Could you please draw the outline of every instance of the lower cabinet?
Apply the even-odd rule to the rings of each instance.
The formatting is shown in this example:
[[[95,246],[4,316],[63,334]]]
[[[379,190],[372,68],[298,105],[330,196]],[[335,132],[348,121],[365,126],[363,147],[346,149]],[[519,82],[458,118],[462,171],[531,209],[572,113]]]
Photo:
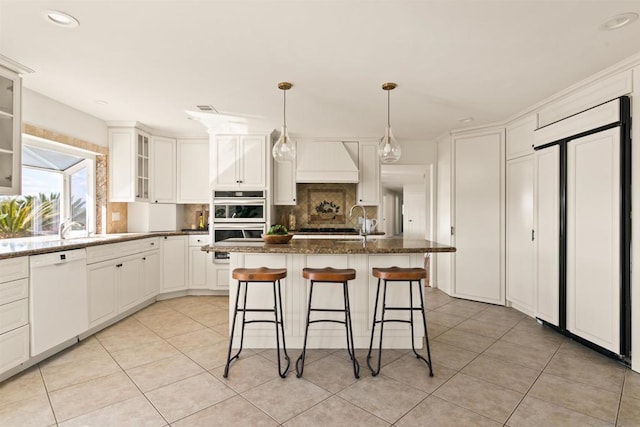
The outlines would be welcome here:
[[[213,254],[201,251],[201,247],[210,243],[210,236],[206,235],[191,235],[189,238],[189,289],[199,289],[228,291],[229,287],[229,265],[225,263],[216,263],[212,262]]]
[[[160,287],[160,262],[158,238],[96,247],[95,254],[92,247],[88,248],[88,300],[89,328],[96,326],[112,318],[144,301],[157,295]]]
[[[161,241],[162,275],[161,292],[171,292],[187,289],[188,242],[188,236],[164,236]]]
[[[29,288],[28,283],[29,269],[28,257],[20,257],[0,261],[0,374],[21,364],[29,359],[30,350],[29,346],[30,332],[28,311],[29,303]]]

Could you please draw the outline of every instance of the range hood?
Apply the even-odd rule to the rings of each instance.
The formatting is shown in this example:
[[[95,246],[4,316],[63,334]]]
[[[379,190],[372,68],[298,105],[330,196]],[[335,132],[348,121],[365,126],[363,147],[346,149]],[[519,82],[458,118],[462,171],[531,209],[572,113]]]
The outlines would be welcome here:
[[[344,142],[342,141],[298,141],[297,145],[296,174],[296,183],[359,183],[358,157],[358,141],[352,141]]]

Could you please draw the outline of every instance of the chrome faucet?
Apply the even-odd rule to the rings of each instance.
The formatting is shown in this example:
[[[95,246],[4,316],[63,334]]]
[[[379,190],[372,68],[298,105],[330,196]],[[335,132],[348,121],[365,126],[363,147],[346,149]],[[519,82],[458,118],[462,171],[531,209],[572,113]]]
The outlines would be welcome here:
[[[60,224],[59,231],[59,235],[60,239],[66,239],[67,232],[71,230],[73,226],[83,226],[85,225],[68,219],[67,219]]]
[[[359,204],[355,204],[350,208],[349,215],[351,217],[353,216],[353,212],[354,208],[359,207],[362,209],[363,215],[363,222],[360,227],[359,232],[360,236],[362,236],[362,240],[363,248],[367,247],[366,246],[367,239],[366,222],[366,211],[364,206]]]

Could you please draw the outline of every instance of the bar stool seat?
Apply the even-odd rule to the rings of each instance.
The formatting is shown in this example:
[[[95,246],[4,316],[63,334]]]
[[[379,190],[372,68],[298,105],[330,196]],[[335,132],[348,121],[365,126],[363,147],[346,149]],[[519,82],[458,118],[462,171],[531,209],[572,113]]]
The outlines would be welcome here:
[[[305,333],[303,348],[301,353],[296,362],[296,376],[299,378],[303,375],[307,341],[309,328],[310,324],[323,322],[344,324],[346,330],[347,350],[353,365],[354,374],[355,378],[359,378],[359,364],[355,356],[348,287],[348,281],[356,278],[356,271],[353,269],[335,269],[331,267],[324,268],[304,268],[302,274],[304,278],[310,280],[310,286]],[[315,283],[333,283],[342,284],[344,303],[344,308],[340,309],[334,308],[312,308],[313,291]],[[344,313],[344,321],[332,319],[310,319],[311,312],[340,312]]]
[[[382,348],[384,324],[388,322],[407,323],[411,324],[411,339],[413,351],[417,358],[423,360],[429,368],[429,375],[433,376],[432,364],[431,360],[426,320],[423,294],[421,280],[427,278],[427,271],[423,268],[402,268],[394,266],[386,268],[372,268],[372,275],[378,279],[370,344],[367,356],[367,363],[374,377],[379,374],[382,355]],[[409,306],[395,307],[387,307],[386,303],[387,287],[387,282],[408,282],[409,286]],[[422,320],[425,336],[427,359],[417,352],[414,341],[414,311],[420,311],[422,315]],[[380,324],[380,333],[377,366],[374,370],[371,364],[371,356],[375,332],[377,324]],[[385,319],[385,314],[387,310],[392,311],[410,311],[410,320],[398,319]],[[413,301],[413,283],[418,283],[418,287],[420,298],[420,307],[415,307]],[[381,317],[378,321],[378,305],[380,293],[380,282],[384,280]]]
[[[290,364],[290,360],[286,348],[283,315],[280,280],[287,276],[287,272],[286,268],[273,268],[262,267],[258,268],[237,268],[232,271],[232,278],[238,281],[232,327],[229,342],[228,354],[223,376],[227,378],[231,362],[239,357],[243,347],[243,342],[245,325],[252,323],[274,323],[276,330],[276,345],[278,361],[278,372],[281,378],[286,377]],[[261,284],[270,282],[272,284],[274,305],[273,308],[247,308],[248,283],[254,283]],[[236,354],[231,358],[231,354],[237,316],[238,312],[242,312],[242,321],[240,342],[240,346]],[[251,313],[254,312],[272,312],[275,320],[258,319],[250,320],[246,320],[246,313]],[[284,372],[281,368],[280,343],[280,333],[282,337],[282,346],[285,359],[287,362]],[[242,307],[239,305],[241,288],[244,288],[244,295]]]

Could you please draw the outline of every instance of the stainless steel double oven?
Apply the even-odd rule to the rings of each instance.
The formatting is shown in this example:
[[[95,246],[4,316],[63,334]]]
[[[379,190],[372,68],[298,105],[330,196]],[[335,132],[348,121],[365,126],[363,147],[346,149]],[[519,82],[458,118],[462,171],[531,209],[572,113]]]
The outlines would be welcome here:
[[[214,190],[213,195],[213,216],[212,221],[214,242],[232,238],[244,239],[253,238],[260,238],[262,233],[266,232],[266,224],[267,212],[266,195],[263,190],[243,191],[226,191]],[[216,252],[214,256],[214,262],[229,263],[229,253]]]

